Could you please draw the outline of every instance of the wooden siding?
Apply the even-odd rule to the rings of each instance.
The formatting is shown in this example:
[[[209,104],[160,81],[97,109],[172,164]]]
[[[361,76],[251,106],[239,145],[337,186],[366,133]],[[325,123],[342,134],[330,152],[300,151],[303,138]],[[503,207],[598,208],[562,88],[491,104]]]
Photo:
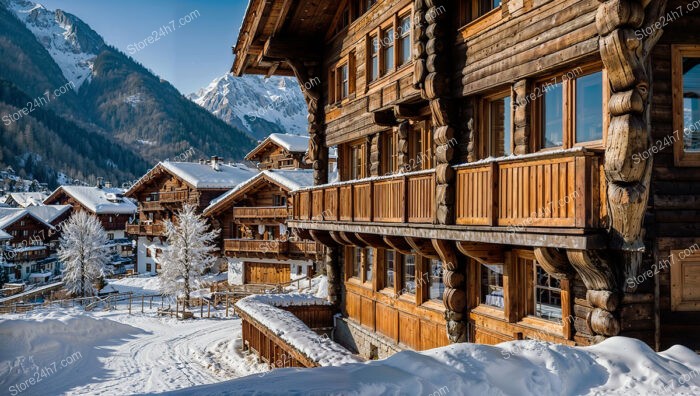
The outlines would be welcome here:
[[[244,264],[244,283],[249,284],[277,284],[286,283],[291,280],[290,271],[290,264],[247,262],[246,262]]]

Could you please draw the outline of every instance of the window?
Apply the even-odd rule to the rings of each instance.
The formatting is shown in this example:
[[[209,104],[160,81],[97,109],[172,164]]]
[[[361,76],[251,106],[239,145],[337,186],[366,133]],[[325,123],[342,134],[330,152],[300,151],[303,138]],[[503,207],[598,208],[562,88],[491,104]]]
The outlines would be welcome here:
[[[490,265],[488,266],[482,265],[480,269],[481,276],[480,291],[480,303],[486,305],[502,309],[504,305],[503,276],[503,265]]]
[[[383,57],[382,72],[382,76],[394,70],[394,38],[395,32],[393,26],[383,31],[381,44],[382,46]]]
[[[370,46],[369,53],[370,51],[369,62],[369,82],[374,81],[379,78],[380,71],[379,70],[379,52],[380,44],[377,35],[370,37]]]
[[[365,4],[365,12],[369,10],[375,3],[376,5],[377,0],[364,0]]]
[[[107,235],[109,240],[114,240],[114,237],[115,239],[114,233],[108,233]]]
[[[359,278],[360,277],[362,254],[362,248],[355,247],[350,249],[352,253],[351,260],[352,268],[351,277]]]
[[[273,206],[286,206],[286,196],[280,195],[273,195]]]
[[[350,179],[353,180],[360,179],[365,177],[364,167],[365,163],[365,157],[364,153],[365,149],[365,144],[359,144],[351,146],[350,151]]]
[[[457,13],[459,26],[463,26],[497,8],[501,6],[501,0],[465,0],[457,2],[458,8]]]
[[[502,95],[486,99],[485,107],[488,130],[485,135],[488,136],[488,146],[486,149],[486,156],[500,157],[507,156],[512,154],[512,114],[511,97]]]
[[[443,265],[442,261],[434,259],[430,259],[430,266],[428,275],[429,287],[428,294],[428,298],[432,300],[442,300],[445,289],[445,286],[443,282]]]
[[[396,252],[393,250],[384,250],[384,260],[385,282],[385,287],[393,289],[395,286],[395,270]]]
[[[20,226],[23,227],[26,225],[26,221],[25,220],[21,220],[23,221],[20,221]]]
[[[550,275],[535,261],[529,261],[527,268],[531,278],[528,282],[528,290],[533,296],[527,300],[532,301],[528,309],[527,314],[543,319],[557,322],[561,322],[562,318],[561,293],[561,288],[560,281]]]
[[[147,272],[151,272],[151,269],[152,267],[150,263],[146,263],[146,270]]]
[[[402,17],[399,23],[398,30],[399,45],[398,62],[399,66],[403,65],[410,61],[411,57],[411,18],[409,14],[408,16]]]
[[[22,236],[27,237],[25,236],[29,236],[29,231],[27,230],[23,230],[22,232]]]
[[[602,141],[603,137],[603,72],[597,72],[579,78],[575,80],[575,110],[574,114],[575,120],[575,141],[578,142]]]
[[[365,276],[364,281],[367,282],[371,282],[373,278],[374,251],[375,250],[371,248],[366,248],[368,249],[364,249],[366,258],[365,259],[365,265],[364,272]]]
[[[108,221],[110,223],[114,222],[113,221],[113,217],[111,216],[109,216]]]
[[[542,117],[542,123],[541,127],[542,133],[541,148],[550,148],[563,146],[563,91],[563,87],[561,83],[554,85],[546,85],[542,87],[543,96]]]
[[[410,132],[409,133],[409,150],[408,171],[415,171],[427,169],[431,169],[433,166],[433,140],[431,122],[429,121],[423,121],[413,124]]]
[[[340,75],[339,82],[339,86],[340,98],[341,100],[347,98],[349,94],[349,71],[348,64],[340,65],[339,72],[340,70],[339,77]]]
[[[397,134],[392,130],[384,132],[381,136],[382,140],[381,145],[381,153],[382,151],[381,162],[382,172],[388,175],[397,171],[398,157],[397,159],[398,153],[396,149],[397,143]]]
[[[416,264],[416,255],[412,254],[410,255],[404,255],[402,265],[402,277],[401,284],[403,293],[415,294],[416,290],[415,274]]]
[[[673,81],[673,90],[674,154],[676,166],[700,166],[700,45],[674,45],[672,50],[673,58],[673,77],[677,76]]]

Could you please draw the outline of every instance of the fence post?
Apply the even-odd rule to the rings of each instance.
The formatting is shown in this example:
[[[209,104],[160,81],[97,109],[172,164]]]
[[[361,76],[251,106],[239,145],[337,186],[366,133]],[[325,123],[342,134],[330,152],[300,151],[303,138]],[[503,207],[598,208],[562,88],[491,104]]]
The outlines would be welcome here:
[[[211,312],[211,302],[207,300],[208,306],[208,318],[212,317],[210,316]]]
[[[149,306],[149,310],[152,310],[153,296],[151,296],[150,299]]]
[[[200,297],[200,318],[203,318],[203,299],[204,298]]]
[[[226,315],[227,319],[229,315],[229,297],[230,296],[226,295]]]
[[[129,315],[131,315],[131,311],[132,299],[132,295],[130,292],[129,297],[129,305],[128,307]]]

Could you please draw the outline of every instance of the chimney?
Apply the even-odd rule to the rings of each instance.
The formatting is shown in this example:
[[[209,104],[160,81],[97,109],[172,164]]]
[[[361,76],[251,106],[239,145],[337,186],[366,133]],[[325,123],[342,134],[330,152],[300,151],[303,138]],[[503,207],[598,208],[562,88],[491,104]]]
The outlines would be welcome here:
[[[105,178],[101,177],[98,177],[97,179],[97,183],[96,187],[99,189],[103,188],[103,179]]]
[[[214,171],[220,171],[219,158],[218,156],[212,156],[211,159],[211,166]]]

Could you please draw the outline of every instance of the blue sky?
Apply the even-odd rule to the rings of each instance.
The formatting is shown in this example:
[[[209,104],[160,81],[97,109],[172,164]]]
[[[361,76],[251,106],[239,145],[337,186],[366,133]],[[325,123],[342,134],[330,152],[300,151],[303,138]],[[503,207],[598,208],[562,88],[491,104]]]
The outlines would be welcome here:
[[[61,9],[76,15],[89,25],[104,38],[107,43],[119,49],[170,82],[185,95],[207,85],[215,78],[227,73],[233,61],[231,49],[235,42],[248,0],[129,0],[107,1],[85,0],[35,0],[49,9]],[[159,40],[134,53],[134,44],[148,39],[152,32],[169,25],[173,19],[178,29],[161,36]],[[191,21],[180,26],[179,19],[193,12]]]

